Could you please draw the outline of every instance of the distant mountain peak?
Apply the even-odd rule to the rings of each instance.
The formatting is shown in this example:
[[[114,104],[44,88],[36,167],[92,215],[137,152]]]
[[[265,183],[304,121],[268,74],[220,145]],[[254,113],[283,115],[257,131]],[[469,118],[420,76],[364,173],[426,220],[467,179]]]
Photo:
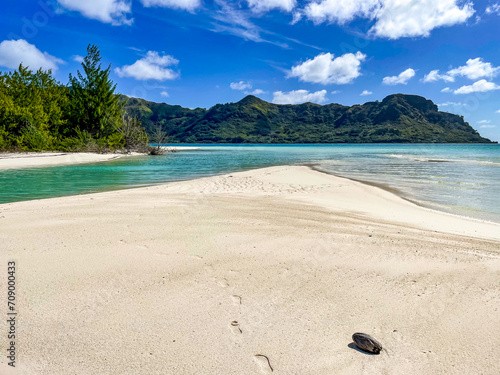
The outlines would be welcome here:
[[[321,105],[309,103],[294,105],[279,105],[267,102],[253,95],[248,95],[236,103],[218,104],[207,110],[200,108],[194,110],[166,104],[151,103],[141,99],[131,99],[125,105],[126,111],[139,118],[147,129],[153,129],[153,125],[160,123],[168,133],[172,142],[203,143],[221,142],[226,143],[415,143],[492,143],[487,139],[482,137],[460,116],[445,112],[440,112],[433,102],[421,96],[400,93],[387,96],[381,102],[373,101],[361,105],[347,106],[336,104]]]
[[[389,104],[393,102],[404,102],[420,110],[425,111],[438,111],[438,107],[432,101],[421,96],[416,95],[402,94],[393,94],[384,98],[382,101],[383,104]]]
[[[268,104],[269,103],[253,95],[248,95],[246,96],[238,102],[236,103],[238,104],[245,105],[257,103],[264,103]]]

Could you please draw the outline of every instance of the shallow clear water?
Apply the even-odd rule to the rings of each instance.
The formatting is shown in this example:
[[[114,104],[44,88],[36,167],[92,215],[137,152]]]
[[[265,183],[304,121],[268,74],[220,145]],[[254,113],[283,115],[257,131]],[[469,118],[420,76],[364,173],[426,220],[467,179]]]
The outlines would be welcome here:
[[[382,185],[394,189],[404,197],[426,206],[463,215],[500,222],[500,145],[451,145],[441,144],[433,145],[343,144],[339,145],[196,145],[200,150],[179,152],[153,157],[145,156],[126,158],[93,164],[0,171],[0,203],[44,198],[142,186],[226,173],[268,166],[290,164],[314,164],[316,169],[329,173]]]

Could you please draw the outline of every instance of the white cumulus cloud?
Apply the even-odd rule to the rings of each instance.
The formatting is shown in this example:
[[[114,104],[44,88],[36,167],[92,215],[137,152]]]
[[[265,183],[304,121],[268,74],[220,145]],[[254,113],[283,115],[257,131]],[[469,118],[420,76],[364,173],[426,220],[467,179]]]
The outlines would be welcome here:
[[[493,125],[481,125],[480,128],[494,128],[497,126]]]
[[[382,83],[386,85],[407,84],[408,81],[414,76],[415,76],[415,72],[413,69],[409,68],[401,73],[397,76],[394,76],[384,77]]]
[[[250,91],[245,91],[245,94],[250,95],[259,95],[265,93],[265,91],[261,89],[255,89],[255,90],[248,92]]]
[[[426,75],[425,75],[422,81],[426,83],[429,82],[433,82],[438,80],[442,80],[446,82],[452,82],[454,81],[454,77],[450,75],[446,74],[439,74],[439,70],[433,70]]]
[[[163,91],[159,94],[164,97],[169,97],[169,93],[167,91]]]
[[[488,120],[482,120],[477,122],[479,124],[488,124],[492,121]]]
[[[140,80],[157,80],[161,81],[174,79],[178,77],[179,73],[167,67],[178,64],[179,61],[168,55],[161,55],[155,51],[148,51],[146,56],[131,65],[125,65],[119,69],[119,67],[115,68],[115,72],[121,77],[131,77]]]
[[[491,63],[485,62],[480,57],[473,59],[467,60],[466,65],[448,71],[447,74],[453,76],[464,76],[468,78],[473,80],[484,77],[488,77],[490,78],[496,76],[500,71],[500,67],[493,67]]]
[[[230,83],[230,88],[234,90],[240,90],[251,89],[252,87],[251,83],[250,82],[240,81],[238,82],[234,82]]]
[[[323,103],[327,101],[326,95],[328,91],[322,90],[314,92],[310,92],[307,90],[294,90],[287,92],[277,91],[273,93],[273,98],[272,102],[276,104],[298,104],[308,102]]]
[[[496,113],[500,113],[500,110],[497,110]]]
[[[451,92],[452,90],[448,87],[446,87],[442,89],[441,92]]]
[[[355,17],[370,18],[374,11],[380,10],[380,0],[353,0],[349,1],[335,0],[323,0],[318,2],[311,2],[304,8],[304,14],[316,24],[324,22],[343,24],[352,21]]]
[[[331,84],[345,84],[350,83],[356,78],[361,75],[360,70],[361,63],[367,56],[359,51],[355,54],[351,53],[347,53],[336,58],[332,53],[323,53],[312,59],[307,60],[303,63],[294,66],[286,77],[295,77],[304,82],[319,83],[324,85]]]
[[[55,71],[58,69],[58,65],[64,63],[64,61],[38,49],[35,45],[28,43],[26,40],[20,39],[18,40],[5,40],[0,43],[0,66],[1,66],[11,69],[17,69],[20,63],[28,67],[32,70],[37,70],[41,68],[44,70],[51,70]]]
[[[467,94],[475,92],[485,92],[500,89],[500,86],[497,86],[495,83],[486,81],[487,80],[482,79],[470,85],[463,86],[458,89],[454,91],[454,94]]]
[[[422,81],[425,82],[433,82],[438,80],[442,80],[446,82],[454,82],[456,76],[462,76],[474,80],[485,77],[491,78],[500,73],[500,67],[495,67],[489,62],[484,62],[481,57],[467,60],[466,64],[457,68],[451,69],[444,74],[439,74],[439,70],[433,70],[426,75]]]
[[[80,12],[84,16],[91,19],[95,19],[105,23],[109,23],[113,25],[129,25],[133,23],[133,19],[129,19],[128,16],[131,12],[131,1],[125,0],[87,0],[83,1],[79,0],[57,0],[61,7],[67,10]]]
[[[391,39],[397,39],[403,37],[409,37],[428,36],[433,29],[444,26],[450,26],[467,21],[474,13],[473,3],[469,1],[464,3],[460,0],[353,0],[349,1],[335,0],[317,0],[309,3],[301,12],[297,12],[299,16],[303,14],[316,24],[324,22],[342,24],[361,18],[372,20],[376,22],[369,31],[370,35]]]
[[[382,0],[380,9],[376,14],[376,23],[370,30],[371,33],[379,37],[385,37],[391,39],[397,39],[403,37],[413,37],[422,36],[427,37],[433,29],[444,26],[451,26],[456,24],[463,23],[474,14],[473,3],[467,2],[461,6],[457,5],[462,2],[458,0]]]
[[[288,12],[292,11],[296,5],[296,0],[247,0],[249,6],[253,11],[258,13],[268,11],[273,9],[277,9],[282,10]]]
[[[162,7],[176,9],[181,9],[191,11],[195,10],[201,6],[201,0],[140,0],[142,4],[146,7]]]
[[[359,95],[364,96],[372,95],[374,93],[372,92],[367,90],[363,90],[361,94]]]

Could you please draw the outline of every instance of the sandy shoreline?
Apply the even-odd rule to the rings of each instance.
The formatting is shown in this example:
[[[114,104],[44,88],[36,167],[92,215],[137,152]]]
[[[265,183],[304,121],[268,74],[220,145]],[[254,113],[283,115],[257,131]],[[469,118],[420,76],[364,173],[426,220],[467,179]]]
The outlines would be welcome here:
[[[108,154],[86,153],[49,152],[30,152],[28,153],[0,153],[0,170],[5,169],[13,169],[39,167],[48,167],[52,166],[76,164],[101,162],[128,156],[124,154]]]
[[[26,153],[0,153],[0,170],[5,169],[14,169],[40,167],[48,167],[61,165],[65,165],[89,163],[102,162],[124,157],[144,155],[139,153],[123,154],[107,153],[109,154],[87,153],[59,152],[28,152]],[[167,152],[180,151],[190,151],[200,149],[196,147],[170,146],[168,147],[163,147]]]
[[[19,314],[19,367],[10,372],[2,357],[1,373],[46,374],[357,374],[499,374],[498,345],[500,334],[500,225],[438,212],[415,205],[381,189],[300,167],[286,167],[262,169],[144,188],[0,205],[1,264],[6,268],[7,260],[15,260],[18,266]],[[380,356],[368,356],[350,347],[352,333],[360,331],[374,335],[388,350]],[[2,295],[6,296],[6,275],[0,277]],[[7,333],[2,325],[1,346],[6,347]],[[0,311],[6,317],[4,303]]]

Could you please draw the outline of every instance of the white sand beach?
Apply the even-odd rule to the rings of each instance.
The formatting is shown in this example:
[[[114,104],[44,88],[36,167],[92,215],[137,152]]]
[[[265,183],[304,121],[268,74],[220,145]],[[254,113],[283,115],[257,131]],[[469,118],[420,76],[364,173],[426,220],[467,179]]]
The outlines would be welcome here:
[[[0,153],[0,170],[5,169],[16,169],[23,168],[42,167],[73,164],[91,163],[105,161],[127,156],[124,154],[108,154],[86,153],[47,152],[30,152],[26,153]]]
[[[5,354],[0,358],[0,374],[82,375],[249,374],[323,375],[340,374],[500,374],[499,348],[500,324],[500,225],[424,209],[381,189],[298,166],[282,166],[151,187],[0,205],[1,282],[1,316],[6,319],[7,261],[17,262],[17,368],[9,368]],[[379,355],[366,355],[352,346],[351,335],[357,331],[372,334],[386,349]],[[8,349],[6,325],[0,331],[2,349]]]
[[[88,153],[60,152],[28,152],[24,153],[0,153],[0,170],[5,169],[15,169],[24,168],[43,167],[75,164],[92,163],[106,161],[124,157],[143,155],[135,152],[128,154],[106,153],[108,154]],[[198,150],[200,147],[178,146],[169,146],[164,148],[166,152],[189,151]]]

